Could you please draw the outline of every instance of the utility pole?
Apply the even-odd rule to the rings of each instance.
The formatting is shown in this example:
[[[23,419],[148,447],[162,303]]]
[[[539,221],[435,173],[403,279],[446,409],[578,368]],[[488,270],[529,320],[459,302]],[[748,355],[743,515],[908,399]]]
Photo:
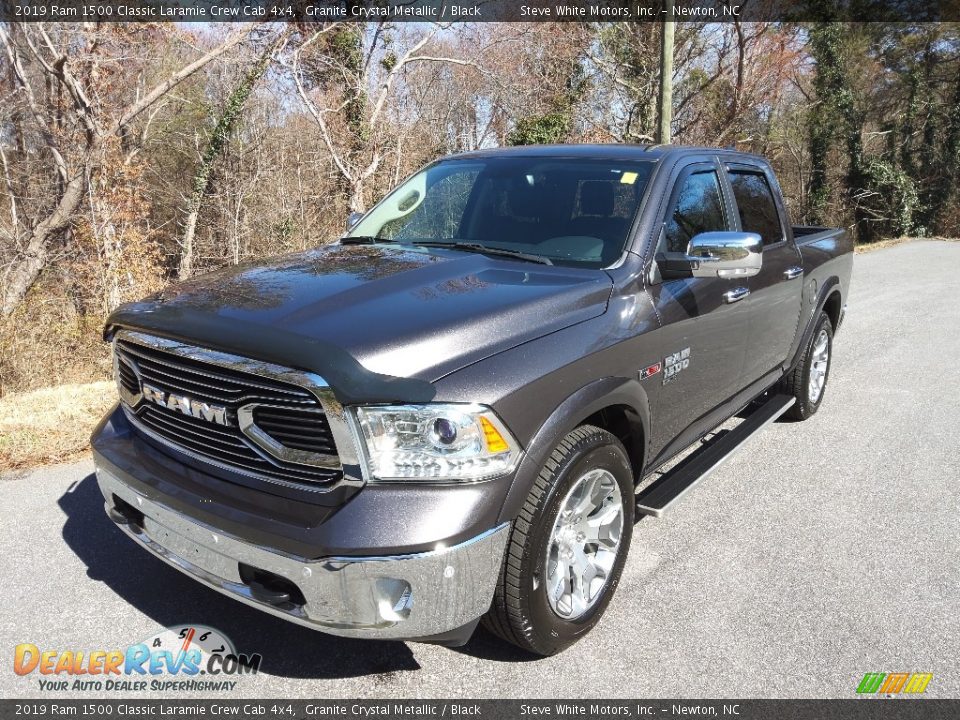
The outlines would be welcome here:
[[[672,20],[674,0],[665,0],[664,7],[667,19],[662,25],[661,61],[660,70],[659,121],[658,143],[669,144],[671,140],[673,59],[674,49],[674,30],[675,26]]]

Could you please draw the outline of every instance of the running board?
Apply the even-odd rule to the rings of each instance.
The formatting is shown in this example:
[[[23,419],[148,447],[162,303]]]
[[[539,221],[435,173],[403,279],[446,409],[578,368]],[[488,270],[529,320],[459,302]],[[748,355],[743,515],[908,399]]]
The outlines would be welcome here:
[[[795,402],[795,397],[776,393],[748,415],[738,426],[706,444],[652,483],[637,495],[637,513],[661,518],[668,508],[676,502],[698,482],[706,477],[736,452],[753,436],[788,410]]]

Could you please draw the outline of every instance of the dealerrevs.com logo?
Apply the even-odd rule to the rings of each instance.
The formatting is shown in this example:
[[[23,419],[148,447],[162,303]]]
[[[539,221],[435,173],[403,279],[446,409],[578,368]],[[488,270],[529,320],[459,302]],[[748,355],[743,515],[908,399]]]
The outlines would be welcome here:
[[[117,692],[160,691],[166,692],[233,691],[238,683],[237,676],[257,674],[263,657],[258,654],[245,655],[237,653],[233,644],[224,634],[210,627],[199,625],[187,625],[163,630],[123,649],[59,650],[42,648],[32,643],[23,643],[16,646],[14,654],[14,670],[17,675],[36,678],[41,691],[100,691]]]

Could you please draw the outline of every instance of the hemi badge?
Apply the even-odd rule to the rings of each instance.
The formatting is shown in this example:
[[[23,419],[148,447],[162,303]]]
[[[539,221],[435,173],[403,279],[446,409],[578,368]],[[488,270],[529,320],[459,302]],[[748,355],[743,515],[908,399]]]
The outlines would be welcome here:
[[[640,379],[642,380],[647,378],[660,372],[662,368],[662,363],[658,362],[645,368],[640,371]]]

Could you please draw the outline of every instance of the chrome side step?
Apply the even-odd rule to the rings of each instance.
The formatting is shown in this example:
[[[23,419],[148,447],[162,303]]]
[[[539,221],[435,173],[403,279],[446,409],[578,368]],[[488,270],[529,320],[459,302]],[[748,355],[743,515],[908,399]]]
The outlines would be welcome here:
[[[706,444],[652,483],[637,495],[637,513],[661,518],[668,508],[676,502],[697,483],[706,477],[737,451],[753,436],[779,417],[795,403],[795,398],[784,394],[777,394],[772,396],[748,415],[738,426]]]

